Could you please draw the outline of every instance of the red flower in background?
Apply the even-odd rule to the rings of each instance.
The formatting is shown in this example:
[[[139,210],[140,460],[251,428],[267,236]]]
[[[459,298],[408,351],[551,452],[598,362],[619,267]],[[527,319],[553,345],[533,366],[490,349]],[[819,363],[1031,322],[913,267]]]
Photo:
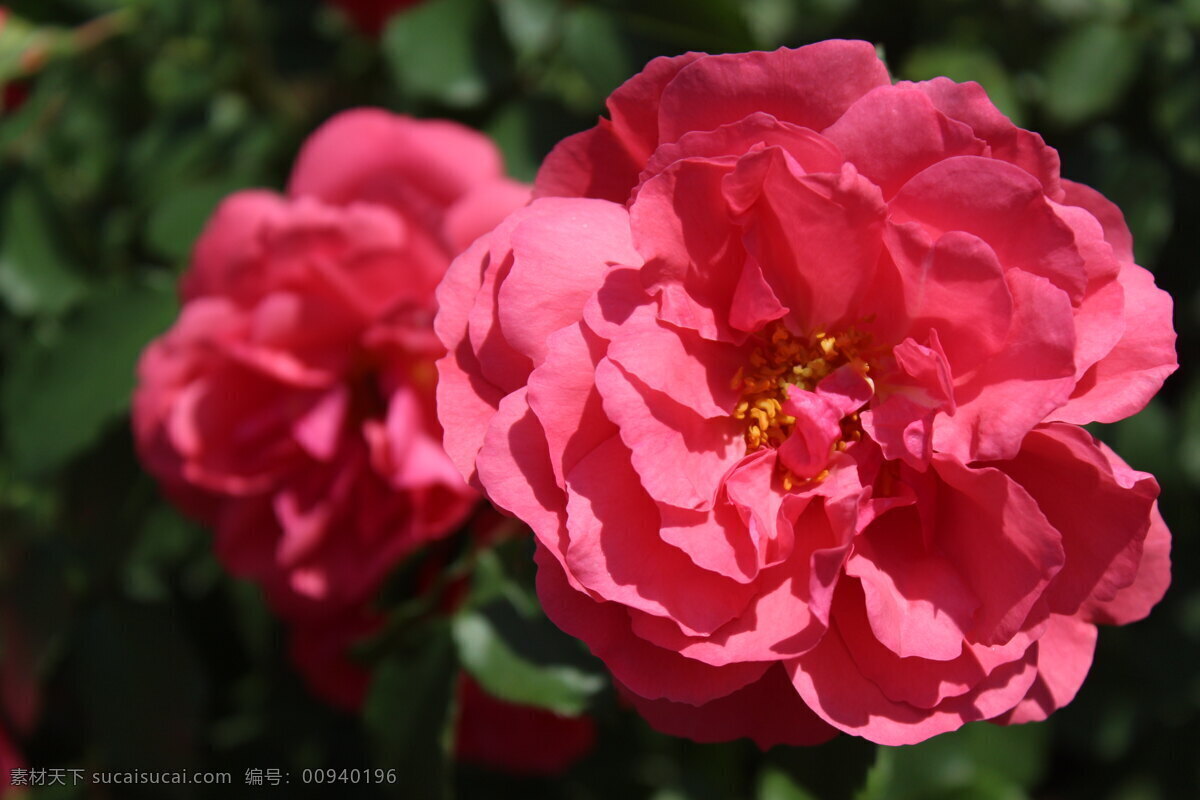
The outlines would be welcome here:
[[[192,267],[183,280],[183,310],[175,326],[147,349],[140,364],[133,423],[143,461],[179,505],[216,528],[218,554],[231,571],[258,581],[289,627],[291,657],[315,693],[336,707],[355,712],[363,702],[371,674],[352,657],[352,646],[378,632],[384,619],[371,602],[387,572],[418,547],[445,536],[462,524],[478,499],[447,460],[433,408],[434,360],[444,352],[432,331],[435,287],[453,255],[528,198],[529,188],[504,179],[497,151],[485,137],[453,123],[414,120],[374,110],[356,110],[333,118],[304,145],[285,197],[263,191],[240,192],[222,203],[196,245]],[[594,723],[494,701],[465,678],[459,687],[461,758],[517,773],[560,771],[590,749]],[[491,540],[502,516],[482,509],[470,531],[474,547]],[[466,586],[462,580],[446,589],[440,613],[452,612]],[[436,582],[443,565],[434,554],[422,583]]]
[[[21,107],[28,98],[29,86],[27,82],[18,80],[9,82],[0,87],[0,112],[6,113],[14,111]],[[8,19],[11,13],[6,6],[0,6],[0,32],[2,32],[8,23]],[[28,59],[30,55],[25,55],[22,59]]]
[[[371,36],[377,36],[381,33],[387,22],[393,14],[400,10],[417,4],[421,0],[327,0],[332,4],[340,8],[354,23],[364,33]]]
[[[504,178],[499,153],[486,137],[454,123],[416,120],[370,109],[343,112],[313,134],[298,158],[286,197],[265,191],[243,191],[223,201],[200,238],[182,286],[183,307],[177,324],[147,348],[140,362],[133,421],[141,460],[180,505],[216,529],[218,554],[231,571],[261,582],[273,606],[287,616],[328,615],[366,601],[389,570],[416,547],[454,531],[477,500],[445,457],[433,408],[434,360],[442,350],[431,329],[435,287],[455,253],[529,196],[527,188]]]
[[[450,353],[439,364],[438,406],[451,458],[494,502],[528,522],[538,536],[538,593],[549,616],[606,662],[625,694],[660,730],[707,741],[749,736],[762,745],[816,743],[842,731],[887,744],[913,743],[981,718],[1017,723],[1042,718],[1072,699],[1090,666],[1098,623],[1125,623],[1145,616],[1169,583],[1169,535],[1156,508],[1158,486],[1076,425],[1122,418],[1142,408],[1175,366],[1170,300],[1134,260],[1120,211],[1093,190],[1060,179],[1056,152],[1000,115],[975,83],[892,83],[869,43],[835,41],[775,52],[656,59],[609,98],[610,119],[561,143],[542,166],[532,202],[457,258],[439,289],[438,332]]]

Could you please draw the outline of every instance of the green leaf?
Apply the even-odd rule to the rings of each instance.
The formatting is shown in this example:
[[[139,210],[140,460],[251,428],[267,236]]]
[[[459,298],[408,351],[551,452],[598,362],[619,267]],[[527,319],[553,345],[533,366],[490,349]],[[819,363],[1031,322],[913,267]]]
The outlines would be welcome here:
[[[594,95],[598,104],[636,71],[627,48],[621,28],[615,15],[603,9],[590,6],[581,5],[572,9],[566,20],[563,45],[566,58],[577,71]]]
[[[57,243],[58,235],[52,228],[48,206],[29,183],[18,183],[5,199],[0,216],[0,293],[14,314],[25,316],[40,313],[55,315],[65,310],[84,293],[85,285],[70,268]]]
[[[164,200],[156,205],[149,218],[146,232],[147,244],[160,255],[178,264],[186,261],[195,242],[212,213],[220,202],[233,191],[242,187],[237,181],[213,181],[185,187],[167,195]]]
[[[123,562],[125,589],[130,596],[142,601],[161,601],[169,596],[175,572],[184,561],[208,543],[197,529],[167,505],[156,506],[147,517],[136,541]]]
[[[382,45],[396,85],[416,99],[432,100],[451,107],[466,108],[477,106],[486,99],[490,89],[500,78],[507,61],[502,55],[501,44],[495,34],[496,22],[488,0],[429,0],[402,14],[394,15],[384,34]]]
[[[1200,76],[1192,74],[1181,79],[1168,83],[1157,99],[1155,118],[1175,156],[1185,167],[1200,174]]]
[[[456,676],[454,649],[445,625],[434,625],[424,631],[424,635],[403,650],[395,652],[381,662],[375,670],[364,708],[364,720],[378,750],[377,761],[404,776],[406,796],[428,798],[449,797],[449,756],[452,744],[453,704]]]
[[[544,53],[555,40],[563,9],[562,4],[556,0],[496,0],[495,5],[502,26],[509,40],[518,54],[523,57],[533,57]]]
[[[878,748],[877,761],[868,774],[867,785],[858,800],[950,800],[954,798],[986,798],[990,800],[1018,800],[1027,796],[1025,791],[1040,780],[1046,765],[1046,729],[1040,725],[999,726],[986,723],[972,723],[958,730],[911,746]]]
[[[556,664],[538,664],[524,658],[506,643],[488,618],[477,612],[465,612],[458,615],[453,622],[453,636],[462,664],[487,692],[499,698],[515,704],[546,709],[565,716],[576,716],[584,712],[591,698],[605,686],[604,678],[572,666]]]
[[[763,49],[771,49],[785,44],[801,16],[801,10],[796,3],[786,0],[744,0],[743,8],[749,30],[753,34],[756,47]]]
[[[135,363],[144,345],[171,322],[177,308],[173,292],[167,285],[116,285],[94,296],[78,313],[66,321],[59,335],[47,344],[28,344],[11,354],[11,362],[0,386],[0,422],[16,472],[41,474],[58,467],[90,445],[107,424],[126,410],[134,383]]]
[[[715,52],[728,52],[753,49],[755,41],[751,34],[749,21],[741,0],[657,0],[649,3],[634,3],[632,9],[622,16],[628,27],[640,33],[672,44],[672,49],[708,50]]]
[[[1113,108],[1129,87],[1137,71],[1139,55],[1138,43],[1131,33],[1115,24],[1096,23],[1075,30],[1059,42],[1052,50],[1046,64],[1044,106],[1048,115],[1065,125],[1075,125],[1101,115]]]
[[[817,800],[813,795],[795,783],[785,771],[768,764],[759,774],[757,800]]]
[[[1144,409],[1135,415],[1113,425],[1112,445],[1115,451],[1133,468],[1146,471],[1157,476],[1161,481],[1168,482],[1177,474],[1175,453],[1178,442],[1178,432],[1171,413],[1158,399],[1152,399]]]
[[[1180,459],[1185,475],[1195,485],[1200,485],[1200,380],[1193,379],[1184,396],[1184,404],[1182,412],[1182,426],[1183,434],[1180,446]]]
[[[4,20],[0,25],[0,86],[27,73],[29,63],[36,63],[53,51],[62,49],[65,42],[61,31],[51,28],[39,27],[18,16],[6,11]]]

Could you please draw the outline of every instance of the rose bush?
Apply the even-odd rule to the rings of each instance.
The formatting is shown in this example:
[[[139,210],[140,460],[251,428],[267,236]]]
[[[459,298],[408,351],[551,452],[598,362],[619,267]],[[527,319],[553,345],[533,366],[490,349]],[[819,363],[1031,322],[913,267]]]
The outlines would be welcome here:
[[[1155,505],[1159,487],[1077,426],[1123,418],[1143,407],[1176,365],[1170,300],[1135,261],[1120,210],[1091,189],[1060,178],[1057,153],[997,111],[977,84],[892,82],[871,44],[832,40],[791,51],[657,59],[611,95],[607,120],[559,144],[538,173],[535,198],[457,258],[440,287],[436,329],[449,353],[439,363],[438,407],[449,455],[468,479],[537,533],[538,592],[549,616],[606,662],[626,697],[660,730],[705,741],[751,736],[761,745],[816,743],[842,731],[887,744],[913,743],[981,718],[1006,723],[1041,719],[1073,698],[1091,663],[1098,623],[1121,624],[1145,616],[1169,583],[1169,535]]]
[[[436,357],[442,348],[433,334],[434,289],[454,254],[528,197],[528,188],[504,179],[499,154],[487,138],[452,122],[415,120],[372,109],[358,109],[336,116],[311,137],[299,155],[286,197],[265,191],[241,191],[222,202],[196,244],[193,262],[182,283],[183,308],[176,324],[143,352],[133,407],[134,429],[142,461],[177,503],[216,529],[218,555],[231,571],[260,582],[275,609],[291,617],[333,614],[366,601],[395,563],[423,543],[444,536],[458,526],[477,499],[446,458],[433,408]]]

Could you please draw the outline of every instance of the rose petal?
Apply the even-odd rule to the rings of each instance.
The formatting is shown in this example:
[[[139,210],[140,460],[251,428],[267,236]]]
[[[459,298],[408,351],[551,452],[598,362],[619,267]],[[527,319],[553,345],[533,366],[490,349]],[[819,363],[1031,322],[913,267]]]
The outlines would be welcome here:
[[[908,179],[928,166],[954,155],[983,155],[985,146],[967,125],[952,119],[939,112],[924,93],[910,85],[880,86],[859,98],[831,125],[822,131],[858,169],[862,174],[880,187],[885,198],[892,196]]]
[[[836,736],[837,731],[818,718],[799,697],[780,666],[769,670],[757,681],[728,695],[698,706],[664,700],[648,700],[627,689],[621,693],[634,704],[638,711],[656,730],[670,735],[686,737],[698,742],[720,742],[742,737],[750,738],[763,750],[779,745],[804,746],[819,744]]]
[[[987,645],[1004,644],[1021,628],[1050,583],[1063,567],[1064,553],[1060,534],[1052,527],[1029,493],[998,469],[987,467],[969,468],[948,457],[935,455],[933,464],[938,477],[946,484],[937,496],[935,543],[981,603],[967,636],[972,641]]]
[[[709,633],[735,616],[752,596],[755,589],[698,567],[683,552],[663,542],[659,535],[661,521],[655,505],[647,495],[629,461],[631,455],[618,438],[612,438],[592,451],[567,475],[567,528],[569,533],[566,566],[579,583],[604,599],[670,619],[690,634]]]
[[[708,131],[758,112],[771,114],[774,118],[819,131],[836,121],[854,101],[875,87],[890,84],[888,73],[869,42],[830,40],[795,49],[711,56],[696,60],[677,72],[663,91],[658,109],[659,141],[676,141],[689,130]]]
[[[769,665],[764,663],[741,663],[719,668],[710,666],[655,646],[630,633],[628,616],[618,604],[600,603],[572,588],[565,578],[562,566],[540,546],[534,556],[538,566],[537,589],[539,598],[548,617],[565,632],[584,641],[594,655],[603,660],[616,679],[639,696],[650,700],[665,699],[692,705],[698,705],[729,694],[760,678]]]

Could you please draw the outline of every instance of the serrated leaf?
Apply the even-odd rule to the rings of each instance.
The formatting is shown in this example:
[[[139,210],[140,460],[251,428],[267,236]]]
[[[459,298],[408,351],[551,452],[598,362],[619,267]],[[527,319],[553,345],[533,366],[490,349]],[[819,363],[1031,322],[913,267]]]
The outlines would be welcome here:
[[[522,657],[502,639],[498,631],[484,615],[474,612],[463,612],[454,619],[452,631],[459,657],[464,666],[487,692],[511,703],[545,709],[564,716],[577,716],[585,711],[590,699],[604,687],[604,678],[571,666],[556,664],[537,664]]]
[[[27,345],[13,353],[0,387],[0,419],[15,471],[28,474],[42,474],[59,466],[91,444],[105,426],[126,410],[134,383],[135,364],[144,345],[171,322],[177,308],[173,292],[167,285],[117,285],[97,294],[67,322],[51,343]]]

